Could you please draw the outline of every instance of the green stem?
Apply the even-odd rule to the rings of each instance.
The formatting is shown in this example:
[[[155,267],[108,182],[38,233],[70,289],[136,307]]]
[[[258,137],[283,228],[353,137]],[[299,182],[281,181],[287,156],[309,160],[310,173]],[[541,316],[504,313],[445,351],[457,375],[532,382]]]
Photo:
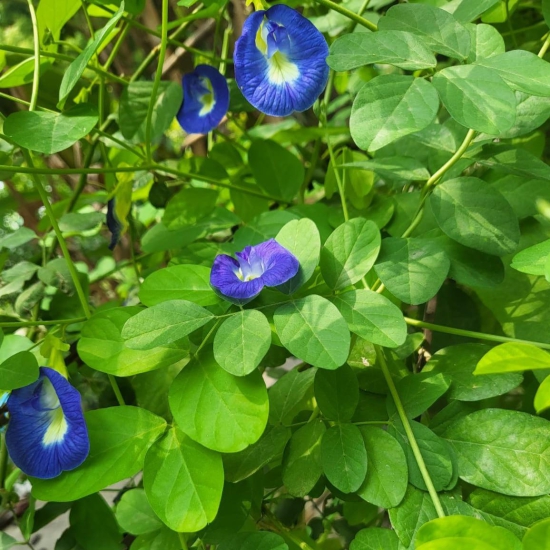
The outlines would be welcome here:
[[[325,135],[331,163],[339,192],[345,221],[349,221],[349,214],[346,202],[345,191],[345,185],[341,178],[332,145],[328,133],[326,133],[328,125],[328,107],[334,79],[334,71],[331,70],[324,97],[323,105],[322,120],[323,125],[325,128]]]
[[[379,346],[375,345],[376,354],[382,371],[393,399],[411,447],[414,456],[437,513],[438,517],[445,517],[445,513],[443,509],[437,492],[434,486],[412,429],[388,367],[382,350]]]
[[[178,532],[178,535],[182,550],[188,550],[188,546],[186,541],[184,533]]]
[[[548,33],[548,34],[545,41],[542,46],[540,52],[539,50],[538,56],[539,58],[543,58],[547,51],[550,46],[550,33]]]
[[[154,163],[140,166],[128,166],[93,168],[73,168],[55,169],[7,165],[0,166],[0,172],[52,175],[78,175],[120,173],[143,171],[149,171],[162,172],[172,174],[186,180],[194,179],[220,187],[236,190],[246,194],[274,201],[280,204],[291,204],[286,201],[280,199],[260,192],[234,185],[228,182],[224,182],[204,175],[181,171],[164,165]],[[85,185],[85,179],[83,176],[83,181]],[[3,139],[4,135],[0,135]]]
[[[5,489],[5,481],[7,473],[8,455],[6,441],[5,436],[5,432],[2,432],[0,436],[1,437],[0,442],[0,489]]]
[[[109,72],[100,67],[91,63],[86,65],[86,68],[96,73],[104,76],[112,81],[125,85],[127,85],[128,81]],[[22,55],[34,55],[34,50],[27,48],[23,48],[4,44],[0,44],[0,51],[5,51],[11,53]],[[71,62],[73,62],[76,58],[69,55],[53,52],[44,51],[40,50],[40,56],[44,58],[49,58]]]
[[[152,120],[153,112],[156,102],[166,54],[168,35],[167,36],[168,14],[168,0],[162,0],[161,36],[161,45],[152,93],[149,103],[146,121],[146,135],[145,139],[146,143],[146,157],[149,163],[152,159],[151,145],[152,133]]]
[[[79,278],[78,273],[71,257],[64,238],[60,229],[54,212],[49,202],[47,194],[39,177],[35,174],[33,178],[35,187],[45,208],[47,215],[56,235],[69,269],[72,280],[86,318],[91,318],[91,312]],[[33,162],[30,154],[26,149],[21,148],[22,153],[29,167],[33,167]]]
[[[55,320],[41,320],[31,321],[9,322],[0,322],[0,328],[17,328],[39,326],[69,325],[86,321],[87,317],[77,317],[79,318],[74,318]]]
[[[330,0],[314,0],[318,3],[324,6],[345,16],[354,21],[360,25],[372,31],[377,31],[378,29],[377,25],[355,13],[345,8],[340,5],[335,3]]]
[[[33,0],[28,0],[28,4],[32,23],[33,32],[34,54],[34,70],[32,91],[29,110],[33,111],[36,109],[39,89],[40,69],[40,45],[38,31],[38,26],[36,14],[33,3]]]
[[[532,345],[544,349],[550,350],[550,344],[502,336],[483,333],[467,330],[453,328],[404,317],[406,323],[411,326],[419,328],[427,329],[443,333],[473,338],[481,340],[503,343],[507,343],[512,342]]]
[[[108,378],[116,398],[118,403],[120,406],[124,406],[125,402],[121,393],[117,382],[115,377],[113,375],[109,374],[108,373]]]
[[[440,179],[463,155],[471,143],[475,136],[476,132],[475,130],[469,129],[461,145],[449,160],[429,178],[426,184],[426,188],[430,188],[436,184]]]

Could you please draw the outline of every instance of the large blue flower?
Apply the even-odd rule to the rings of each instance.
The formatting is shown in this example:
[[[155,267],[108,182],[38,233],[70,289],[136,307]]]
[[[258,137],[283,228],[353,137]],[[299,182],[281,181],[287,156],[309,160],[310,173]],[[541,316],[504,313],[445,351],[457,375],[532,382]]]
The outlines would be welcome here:
[[[237,259],[224,254],[216,256],[211,271],[210,281],[212,286],[225,298],[234,303],[242,305],[257,296],[265,286],[273,287],[283,284],[298,273],[299,263],[296,257],[273,239],[254,246],[248,246],[241,253],[236,253]]]
[[[80,394],[63,376],[53,369],[41,366],[39,380],[29,385],[12,391],[7,403],[10,419],[6,435],[6,444],[12,461],[27,475],[44,479],[56,477],[64,471],[76,468],[84,461],[89,452],[89,438],[82,410]]]
[[[184,93],[183,103],[177,115],[177,119],[182,128],[188,133],[207,133],[217,127],[227,112],[229,105],[229,90],[225,77],[214,67],[206,65],[198,65],[193,72],[184,75],[182,82]]]
[[[255,107],[264,113],[275,116],[286,116],[295,111],[303,111],[311,107],[326,86],[329,73],[326,58],[329,53],[328,46],[323,36],[310,21],[293,9],[284,5],[276,5],[265,11],[261,10],[254,13],[246,20],[241,37],[236,42],[234,57],[235,77],[238,85],[246,99]]]

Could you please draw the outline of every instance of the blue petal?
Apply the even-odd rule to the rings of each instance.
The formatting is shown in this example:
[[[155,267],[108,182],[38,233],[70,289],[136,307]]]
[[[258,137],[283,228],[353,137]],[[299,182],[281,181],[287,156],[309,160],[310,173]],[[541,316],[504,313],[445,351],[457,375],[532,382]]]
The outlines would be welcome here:
[[[227,112],[229,105],[229,89],[225,78],[216,68],[206,65],[198,65],[193,72],[184,75],[182,82],[184,93],[184,100],[177,115],[177,119],[182,128],[188,133],[207,133],[217,127]]]
[[[240,267],[239,262],[227,255],[223,254],[216,257],[213,264],[210,277],[210,282],[213,288],[226,299],[238,305],[244,305],[258,295],[261,291],[264,285],[263,281],[260,277],[249,281],[243,281],[236,275]]]
[[[236,42],[234,57],[235,76],[237,83],[243,94],[250,103],[264,113],[275,116],[286,116],[295,111],[303,111],[311,107],[325,87],[328,79],[329,71],[326,61],[329,52],[327,44],[323,36],[310,21],[288,6],[280,4],[263,11],[254,12],[245,22],[242,35]],[[279,54],[269,56],[276,38],[268,38],[264,52],[258,47],[257,36],[264,19],[284,27],[288,34],[289,43],[283,40]]]
[[[76,468],[84,461],[89,452],[89,438],[82,410],[80,394],[66,379],[55,370],[41,366],[39,379],[32,384],[12,391],[7,403],[10,419],[6,435],[6,444],[12,461],[27,475],[43,479],[55,478],[64,471]]]
[[[266,286],[277,286],[291,279],[299,271],[299,262],[295,256],[273,239],[269,240],[254,247],[254,254],[261,258],[264,266],[264,272],[261,278],[263,282]]]
[[[109,230],[111,233],[111,240],[109,245],[109,249],[113,250],[119,242],[122,226],[116,215],[115,206],[115,198],[113,198],[108,201],[106,222]]]

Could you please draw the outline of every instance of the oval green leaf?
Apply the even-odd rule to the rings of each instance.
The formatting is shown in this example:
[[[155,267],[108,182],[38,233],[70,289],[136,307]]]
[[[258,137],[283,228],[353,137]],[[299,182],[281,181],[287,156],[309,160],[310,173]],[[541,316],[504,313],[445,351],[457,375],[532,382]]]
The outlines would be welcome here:
[[[349,352],[350,340],[350,334],[345,321],[336,307],[326,299],[316,295],[312,295],[283,305],[277,308],[274,314],[274,323],[281,342],[293,355],[314,366],[331,370],[338,368],[346,361]]]
[[[169,392],[169,402],[171,411],[180,429],[191,438],[209,449],[229,453],[241,451],[260,438],[267,424],[269,406],[267,392],[264,382],[258,370],[245,377],[236,377],[223,370],[215,361],[212,353],[208,352],[194,360],[182,370],[173,383]]]

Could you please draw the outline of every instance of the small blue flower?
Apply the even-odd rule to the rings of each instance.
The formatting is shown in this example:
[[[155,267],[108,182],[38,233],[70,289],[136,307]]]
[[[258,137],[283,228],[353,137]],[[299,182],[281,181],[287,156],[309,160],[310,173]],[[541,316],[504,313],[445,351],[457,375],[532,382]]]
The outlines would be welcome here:
[[[246,99],[255,107],[265,114],[276,116],[286,116],[295,111],[304,111],[311,107],[325,87],[328,79],[329,71],[326,61],[329,52],[327,43],[323,36],[309,20],[290,7],[281,4],[271,7],[266,11],[260,10],[255,12],[246,20],[241,37],[237,40],[234,55],[235,78],[238,85]]]
[[[283,284],[298,273],[299,263],[296,257],[273,239],[271,239],[263,243],[253,246],[248,246],[241,252],[236,254],[237,260],[225,254],[219,255],[215,258],[211,272],[210,281],[213,288],[225,298],[234,303],[242,305],[250,301],[260,293],[264,286],[274,287]]]
[[[225,77],[214,67],[206,65],[198,65],[193,72],[184,75],[182,82],[184,93],[184,99],[181,107],[177,115],[177,120],[185,132],[202,134],[207,133],[217,127],[227,112],[229,105],[229,90]]]
[[[76,468],[85,460],[89,452],[89,438],[82,410],[80,394],[63,376],[53,369],[41,366],[39,380],[29,385],[12,391],[7,403],[10,419],[6,435],[6,442],[9,454],[13,462],[27,475],[43,479],[49,479],[57,476],[64,471]]]
[[[107,213],[106,220],[107,226],[111,234],[111,240],[109,246],[109,250],[114,250],[120,239],[121,233],[123,226],[120,222],[116,214],[115,203],[116,199],[113,197],[108,201],[107,208]]]

